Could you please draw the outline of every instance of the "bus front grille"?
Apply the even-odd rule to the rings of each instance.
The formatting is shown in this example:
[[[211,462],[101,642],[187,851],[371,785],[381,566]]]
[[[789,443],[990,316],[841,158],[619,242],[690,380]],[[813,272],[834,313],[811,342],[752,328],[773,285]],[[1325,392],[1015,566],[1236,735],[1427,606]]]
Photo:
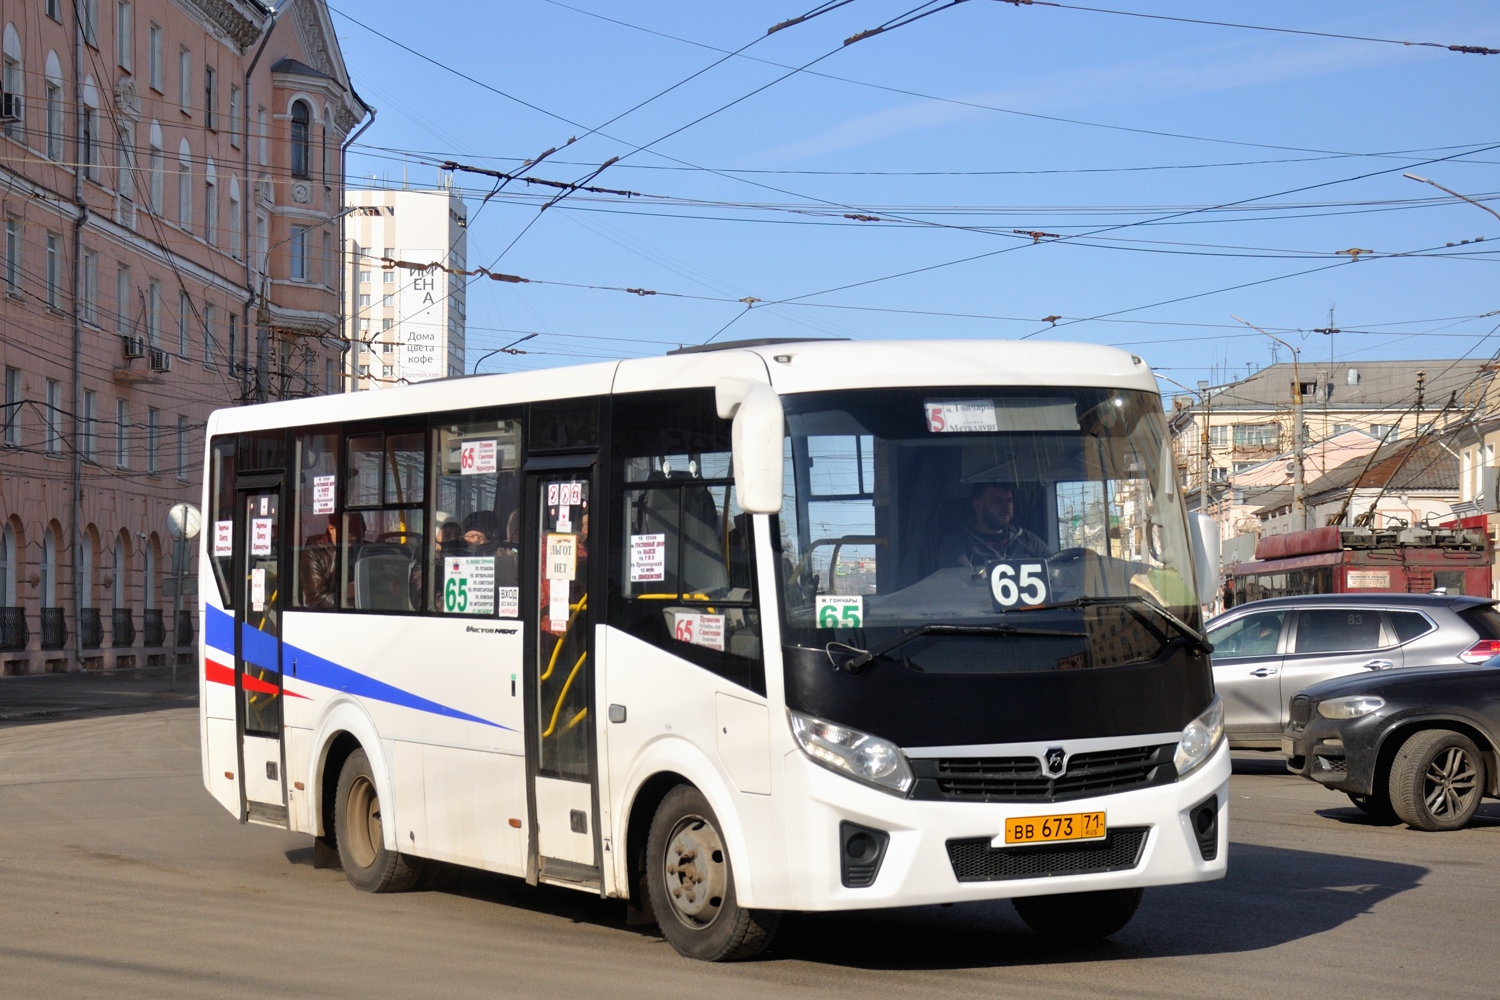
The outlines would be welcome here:
[[[1131,869],[1137,867],[1150,827],[1124,827],[1110,830],[1104,839],[1096,841],[1016,847],[993,848],[989,837],[949,840],[946,845],[955,876],[961,882],[994,881],[1109,872]]]
[[[1171,783],[1177,777],[1172,761],[1175,744],[1073,754],[1064,774],[1048,777],[1037,757],[917,758],[911,761],[917,777],[916,798],[992,802],[1015,801],[1056,802]]]

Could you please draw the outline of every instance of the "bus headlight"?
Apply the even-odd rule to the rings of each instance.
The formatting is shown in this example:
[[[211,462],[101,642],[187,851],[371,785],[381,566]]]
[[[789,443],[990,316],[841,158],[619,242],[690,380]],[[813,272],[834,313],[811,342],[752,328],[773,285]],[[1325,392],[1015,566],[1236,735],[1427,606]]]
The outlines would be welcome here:
[[[1223,706],[1221,701],[1216,695],[1208,708],[1183,729],[1174,757],[1174,764],[1180,776],[1185,776],[1210,758],[1224,740]]]
[[[789,709],[792,732],[802,750],[814,761],[831,770],[903,797],[914,784],[914,776],[904,755],[895,744],[872,735]]]

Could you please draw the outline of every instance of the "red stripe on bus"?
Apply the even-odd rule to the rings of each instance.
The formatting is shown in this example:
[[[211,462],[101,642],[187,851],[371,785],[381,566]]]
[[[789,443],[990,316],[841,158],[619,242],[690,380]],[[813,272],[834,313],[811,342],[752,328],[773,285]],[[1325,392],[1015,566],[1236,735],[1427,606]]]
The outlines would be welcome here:
[[[208,682],[234,686],[234,673],[231,667],[205,658],[205,678]],[[247,674],[243,679],[244,690],[260,693],[274,694],[281,692],[288,696],[307,700],[307,696],[288,690],[284,691],[273,684]]]

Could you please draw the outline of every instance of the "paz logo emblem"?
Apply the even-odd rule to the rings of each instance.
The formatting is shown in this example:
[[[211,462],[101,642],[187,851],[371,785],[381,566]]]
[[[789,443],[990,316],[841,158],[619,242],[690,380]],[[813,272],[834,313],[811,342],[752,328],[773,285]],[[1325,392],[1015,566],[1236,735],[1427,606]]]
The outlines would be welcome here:
[[[1045,768],[1049,775],[1057,776],[1063,772],[1065,757],[1064,747],[1053,747],[1046,750],[1043,760]]]

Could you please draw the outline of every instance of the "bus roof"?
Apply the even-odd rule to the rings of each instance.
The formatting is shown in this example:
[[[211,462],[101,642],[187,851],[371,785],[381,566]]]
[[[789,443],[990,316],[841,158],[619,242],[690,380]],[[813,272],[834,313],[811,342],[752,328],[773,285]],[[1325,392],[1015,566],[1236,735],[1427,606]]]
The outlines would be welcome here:
[[[1113,348],[1078,343],[995,340],[876,341],[806,340],[729,343],[722,350],[678,352],[662,357],[636,358],[525,372],[438,379],[400,388],[301,399],[214,411],[209,422],[210,434],[279,426],[309,426],[327,422],[384,418],[410,414],[462,410],[514,403],[715,384],[721,378],[732,377],[770,383],[777,392],[785,394],[824,390],[913,386],[1084,386],[1158,391],[1152,370],[1138,356]]]

